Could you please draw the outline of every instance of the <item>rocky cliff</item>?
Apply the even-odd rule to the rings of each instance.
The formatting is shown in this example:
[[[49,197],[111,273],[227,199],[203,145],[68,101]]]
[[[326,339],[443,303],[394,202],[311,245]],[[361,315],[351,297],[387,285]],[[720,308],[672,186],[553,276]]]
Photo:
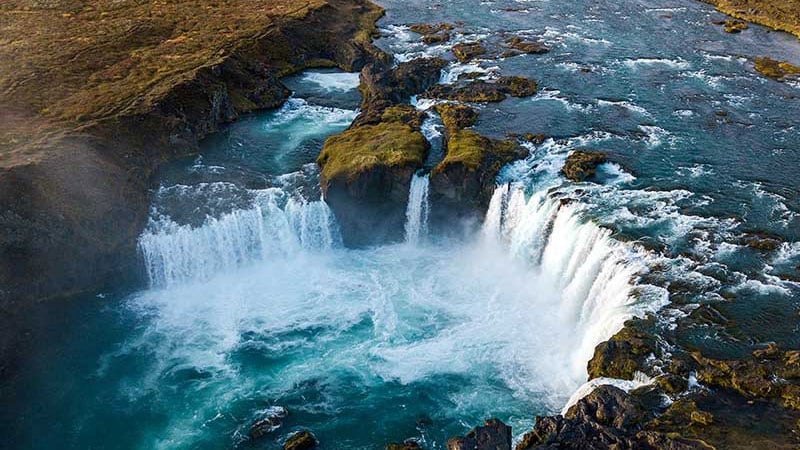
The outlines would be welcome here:
[[[20,301],[66,295],[94,288],[134,272],[136,238],[147,219],[149,176],[161,162],[196,151],[199,140],[245,112],[278,106],[290,94],[278,78],[308,67],[337,66],[346,70],[360,70],[375,51],[370,41],[383,10],[364,0],[222,0],[218,1],[186,0],[172,2],[84,1],[41,2],[18,0],[0,4],[0,62],[0,172],[0,307],[7,310]]]

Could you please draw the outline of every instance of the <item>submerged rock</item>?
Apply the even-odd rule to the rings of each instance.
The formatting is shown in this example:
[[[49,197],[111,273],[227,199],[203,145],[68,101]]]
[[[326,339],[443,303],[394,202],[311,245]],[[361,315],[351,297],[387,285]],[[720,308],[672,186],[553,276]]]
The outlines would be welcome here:
[[[289,415],[285,407],[277,406],[268,409],[263,417],[256,420],[251,426],[248,435],[251,439],[258,439],[269,433],[273,432],[282,425],[282,419]]]
[[[385,450],[421,450],[421,448],[416,441],[408,441],[403,443],[390,443],[385,446]]]
[[[564,165],[560,172],[565,175],[569,180],[578,182],[587,180],[595,175],[597,166],[607,161],[606,154],[599,152],[593,152],[581,150],[575,150],[569,154]]]
[[[471,430],[465,436],[448,439],[446,446],[446,450],[510,450],[512,445],[511,428],[498,419],[490,419],[485,421],[484,425],[476,427]]]
[[[453,46],[452,51],[456,58],[463,63],[467,62],[486,53],[486,50],[480,43],[474,42],[468,43],[460,43]]]
[[[319,444],[311,432],[303,430],[294,434],[287,439],[283,446],[284,450],[306,450],[314,448]]]

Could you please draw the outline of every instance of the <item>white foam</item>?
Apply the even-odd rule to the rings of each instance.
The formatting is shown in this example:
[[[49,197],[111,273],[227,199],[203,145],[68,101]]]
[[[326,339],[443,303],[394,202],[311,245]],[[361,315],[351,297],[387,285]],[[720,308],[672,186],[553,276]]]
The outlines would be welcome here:
[[[565,415],[569,409],[600,386],[608,385],[616,387],[626,392],[645,386],[652,384],[654,380],[641,372],[635,372],[633,380],[626,380],[603,377],[599,377],[591,380],[582,385],[570,398],[561,411],[561,416]]]
[[[331,92],[337,91],[344,92],[356,89],[359,84],[359,73],[337,72],[318,72],[308,71],[303,74],[302,79],[308,82],[314,83],[322,88],[326,91]]]
[[[684,70],[690,68],[690,63],[680,58],[675,59],[661,58],[631,58],[622,61],[622,64],[631,69],[637,69],[641,67],[662,67],[671,69]]]

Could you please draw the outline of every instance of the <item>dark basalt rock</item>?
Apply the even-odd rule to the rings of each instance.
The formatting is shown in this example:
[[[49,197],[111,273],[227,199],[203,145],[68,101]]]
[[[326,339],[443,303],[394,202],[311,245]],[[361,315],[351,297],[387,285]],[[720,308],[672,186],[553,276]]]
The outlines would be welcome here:
[[[512,141],[491,139],[471,130],[453,128],[445,130],[445,158],[432,169],[430,176],[430,202],[432,206],[429,220],[432,226],[444,230],[452,228],[454,219],[462,219],[468,222],[478,220],[485,212],[495,187],[495,179],[501,168],[507,163],[527,156],[527,150]]]
[[[385,450],[421,450],[421,448],[416,441],[408,441],[403,443],[390,443],[385,446]]]
[[[421,39],[424,43],[429,44],[445,42],[450,39],[450,31],[454,28],[451,24],[445,23],[431,24],[422,23],[409,26],[409,29],[413,32],[423,35]]]
[[[456,58],[462,63],[467,62],[473,59],[486,53],[486,49],[479,43],[475,42],[469,43],[461,43],[457,44],[452,47],[452,51]]]
[[[653,413],[644,406],[637,398],[615,387],[606,385],[599,387],[568,410],[565,416],[537,417],[532,431],[524,435],[516,450],[546,449],[591,449],[602,450],[711,449],[701,442],[649,430],[642,430],[646,423],[653,418]]]
[[[265,416],[258,419],[252,424],[247,435],[252,439],[258,439],[278,429],[282,424],[282,419],[287,416],[288,412],[284,407],[276,407],[275,408],[271,408]]]
[[[308,450],[316,447],[319,444],[313,434],[308,431],[300,431],[289,437],[283,446],[284,450]]]
[[[597,166],[607,161],[606,154],[599,152],[592,152],[581,150],[575,150],[569,154],[561,171],[569,180],[578,182],[587,180],[595,175]]]
[[[479,426],[474,428],[464,436],[448,439],[446,446],[446,450],[510,450],[512,442],[511,432],[511,428],[498,419],[490,419],[485,421],[484,426]]]

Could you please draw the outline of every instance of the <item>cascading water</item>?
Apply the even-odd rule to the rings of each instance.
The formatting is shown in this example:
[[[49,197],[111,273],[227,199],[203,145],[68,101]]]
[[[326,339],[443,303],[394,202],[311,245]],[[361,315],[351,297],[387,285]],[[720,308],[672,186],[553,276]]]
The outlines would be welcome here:
[[[429,200],[428,202],[429,184],[429,178],[428,174],[415,174],[411,181],[406,212],[405,235],[405,242],[415,244],[428,233]]]
[[[193,279],[206,279],[217,273],[270,257],[283,256],[303,250],[318,250],[331,248],[340,242],[338,229],[331,211],[323,200],[310,201],[298,196],[292,196],[280,188],[271,188],[254,192],[254,199],[250,208],[231,211],[218,217],[208,217],[201,226],[180,225],[168,217],[152,218],[148,230],[139,238],[139,245],[151,286],[165,286]]]
[[[482,230],[483,241],[491,245],[501,243],[506,246],[513,257],[534,265],[559,295],[559,318],[562,324],[572,330],[577,340],[571,351],[565,353],[570,358],[573,374],[585,373],[585,366],[597,344],[609,338],[622,327],[626,320],[647,310],[661,306],[658,302],[638,304],[632,293],[632,282],[636,275],[647,269],[638,256],[621,244],[611,239],[609,231],[581,218],[577,207],[564,200],[540,192],[527,199],[522,185],[503,184],[495,189]]]

